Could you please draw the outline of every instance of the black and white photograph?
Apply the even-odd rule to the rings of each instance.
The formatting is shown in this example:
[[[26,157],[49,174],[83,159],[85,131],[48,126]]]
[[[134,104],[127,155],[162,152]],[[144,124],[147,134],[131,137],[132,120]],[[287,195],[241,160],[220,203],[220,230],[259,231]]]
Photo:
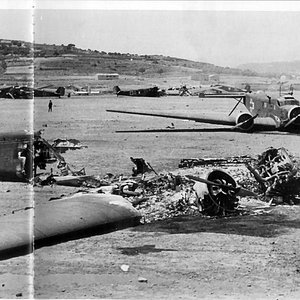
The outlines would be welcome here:
[[[296,1],[166,1],[0,0],[0,291],[0,299],[201,299],[250,300],[254,299],[291,300],[300,298],[300,41],[300,3]]]

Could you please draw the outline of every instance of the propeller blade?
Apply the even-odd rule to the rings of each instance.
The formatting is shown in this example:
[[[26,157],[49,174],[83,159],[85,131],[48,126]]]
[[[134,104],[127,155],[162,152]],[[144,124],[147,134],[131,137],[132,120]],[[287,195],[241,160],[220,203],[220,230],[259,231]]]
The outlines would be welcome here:
[[[258,116],[258,114],[254,115],[256,116],[253,116],[250,118],[244,121],[239,123],[232,128],[233,130],[236,129],[240,128],[242,125],[246,124],[251,121],[257,118]]]
[[[247,189],[242,187],[238,187],[236,188],[240,190],[237,191],[237,195],[243,197],[249,196],[252,197],[258,197],[258,194]]]
[[[204,179],[200,177],[192,175],[185,175],[185,177],[187,177],[189,179],[200,182],[212,185],[221,187],[233,190],[235,191],[238,188],[231,186],[227,186],[229,185],[222,184],[207,180],[208,179]]]
[[[292,124],[299,118],[300,118],[300,115],[297,115],[297,116],[288,121],[289,122],[285,124],[284,127],[285,128],[286,128]]]

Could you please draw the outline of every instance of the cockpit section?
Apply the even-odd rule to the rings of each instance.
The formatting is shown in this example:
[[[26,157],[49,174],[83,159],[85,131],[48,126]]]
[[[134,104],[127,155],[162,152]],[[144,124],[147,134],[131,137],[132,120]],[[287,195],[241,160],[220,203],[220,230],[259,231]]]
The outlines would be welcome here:
[[[291,95],[284,95],[277,99],[277,102],[278,106],[294,105],[298,106],[300,105],[300,101],[296,99]]]

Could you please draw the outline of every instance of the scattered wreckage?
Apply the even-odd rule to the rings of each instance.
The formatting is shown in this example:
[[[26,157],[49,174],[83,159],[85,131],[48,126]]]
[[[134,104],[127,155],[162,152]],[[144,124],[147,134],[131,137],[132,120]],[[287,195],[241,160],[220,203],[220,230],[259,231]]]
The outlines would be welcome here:
[[[65,153],[68,150],[76,150],[84,148],[88,148],[87,147],[86,145],[82,145],[80,141],[76,139],[55,139],[52,145],[53,148],[61,153]]]
[[[198,158],[182,159],[177,167],[182,168],[191,168],[197,166],[201,166],[210,165],[215,166],[234,164],[243,164],[247,162],[252,159],[251,157],[246,155],[246,156],[227,157],[221,158]]]
[[[299,166],[285,148],[269,148],[259,156],[257,160],[247,163],[246,165],[257,181],[261,192],[272,201],[292,204],[296,201],[299,201],[300,191],[300,183]]]
[[[127,198],[136,207],[148,207],[150,203],[165,202],[166,195],[180,194],[177,203],[168,204],[169,210],[172,206],[172,212],[165,211],[167,216],[172,216],[193,210],[209,216],[223,216],[238,213],[238,197],[253,196],[274,204],[281,203],[294,204],[300,201],[300,186],[299,165],[286,149],[282,148],[276,149],[271,147],[255,159],[247,156],[220,158],[202,158],[184,159],[180,161],[179,167],[182,171],[175,175],[170,172],[158,174],[149,163],[142,158],[130,158],[134,165],[131,176],[107,174],[103,177],[92,175],[87,175],[84,168],[75,171],[65,160],[56,147],[59,143],[50,144],[42,138],[40,132],[33,134],[22,132],[23,133],[5,134],[0,137],[1,151],[0,179],[7,181],[29,181],[42,186],[55,184],[83,188],[88,191],[92,189],[97,193],[114,194]],[[57,161],[57,169],[60,173],[54,173],[52,167],[50,173],[37,174],[37,169],[46,170],[46,165]],[[192,171],[194,167],[206,171],[206,176]],[[238,175],[243,166],[245,167],[242,175]],[[147,221],[154,219],[146,216]],[[230,170],[232,166],[236,167],[234,171]],[[76,145],[80,144],[76,139]]]
[[[170,172],[158,174],[149,163],[142,158],[129,157],[134,164],[131,176],[115,175],[109,173],[103,177],[86,175],[84,169],[77,171],[72,170],[59,153],[50,145],[48,149],[54,150],[59,169],[62,174],[50,174],[43,181],[41,175],[35,178],[35,183],[40,185],[53,184],[69,185],[82,188],[73,195],[50,199],[47,203],[38,203],[34,209],[35,220],[34,225],[34,235],[30,234],[28,218],[33,217],[33,208],[26,208],[14,214],[7,215],[0,218],[0,223],[3,229],[1,233],[0,252],[2,259],[32,252],[35,248],[79,238],[108,232],[155,221],[172,218],[179,215],[203,215],[213,217],[221,217],[244,214],[245,210],[239,205],[242,197],[258,197],[274,204],[282,203],[293,204],[299,203],[300,185],[299,166],[293,157],[283,148],[269,148],[255,159],[247,156],[222,158],[185,159],[180,162],[180,171],[175,174]],[[37,139],[32,142],[42,142],[45,146],[49,145],[48,141]],[[12,141],[7,140],[9,146]]]
[[[41,138],[41,132],[30,133],[25,131],[18,131],[20,132],[8,133],[2,133],[0,137],[0,180],[5,181],[30,181],[36,173],[37,167],[41,169],[45,169],[47,163],[51,163],[56,161],[57,157],[61,158],[45,139]]]
[[[192,92],[188,89],[186,85],[182,85],[181,87],[172,87],[167,89],[166,94],[168,96],[191,96],[192,94]]]
[[[160,210],[164,210],[167,217],[185,213],[199,213],[210,216],[224,216],[241,213],[239,206],[239,197],[256,197],[268,202],[272,199],[273,204],[282,203],[292,204],[299,202],[300,186],[300,178],[298,172],[298,167],[285,148],[276,149],[270,148],[256,159],[248,156],[221,158],[214,158],[184,159],[179,163],[179,167],[184,170],[176,175],[169,172],[158,174],[149,163],[142,158],[129,157],[135,165],[132,170],[132,175],[128,176],[108,174],[102,178],[98,176],[91,176],[84,173],[77,173],[64,172],[65,176],[53,174],[40,184],[51,184],[68,185],[86,188],[94,188],[99,193],[115,194],[127,198],[134,206],[141,208],[153,205],[157,206],[157,202],[160,202]],[[177,202],[167,204],[166,196],[178,194]],[[190,169],[196,167],[206,171],[206,176],[195,173]],[[157,216],[162,212],[157,212],[153,219],[145,214],[144,218],[148,221],[157,220]]]
[[[2,229],[0,233],[0,260],[31,253],[35,249],[47,245],[55,244],[71,240],[114,231],[140,224],[141,215],[128,200],[119,195],[96,193],[91,190],[67,196],[53,198],[46,202],[34,203],[34,207],[29,207],[0,216],[0,224]],[[46,140],[41,137],[41,132],[31,133],[25,132],[6,133],[0,136],[0,179],[7,181],[27,181],[42,185],[54,183],[81,187],[88,180],[93,180],[92,176],[85,175],[85,170],[73,171],[58,151],[53,148]],[[62,172],[59,176],[52,174],[52,167],[50,177],[46,174],[36,175],[36,168],[46,169],[46,163],[58,162],[57,168]],[[47,176],[45,181],[41,180],[43,176]],[[100,185],[105,184],[100,181]]]
[[[199,214],[219,217],[244,213],[243,209],[239,208],[239,197],[255,197],[270,203],[271,198],[274,204],[281,203],[293,204],[299,202],[299,196],[300,190],[299,186],[298,167],[292,160],[287,151],[283,148],[277,149],[270,148],[257,158],[245,156],[222,158],[214,158],[184,159],[178,164],[182,171],[177,174],[167,173],[158,173],[142,158],[129,157],[135,165],[132,170],[132,175],[128,176],[108,174],[104,177],[83,175],[53,176],[53,183],[93,189],[98,193],[113,194],[127,198],[134,206],[143,212],[144,222],[150,222],[160,219],[168,218],[182,214]],[[206,175],[196,173],[200,170],[205,170]],[[189,169],[196,167],[195,171]]]
[[[285,148],[270,148],[256,158],[248,156],[242,156],[219,158],[202,158],[184,159],[179,162],[179,169],[199,167],[206,170],[206,176],[195,174],[189,169],[190,173],[180,172],[176,175],[171,173],[163,174],[158,174],[149,163],[142,158],[129,158],[135,165],[132,169],[132,175],[128,176],[108,174],[103,177],[90,175],[86,175],[84,169],[76,172],[61,158],[58,168],[62,174],[53,174],[35,183],[43,185],[54,184],[97,189],[98,193],[116,194],[130,199],[134,206],[148,201],[150,197],[163,200],[163,194],[171,191],[184,192],[186,199],[186,193],[193,194],[192,206],[196,207],[202,214],[212,216],[223,216],[238,213],[238,197],[258,197],[269,202],[293,204],[299,202],[300,186],[299,166]],[[233,168],[229,173],[227,169],[235,166],[236,170],[244,166],[243,174],[238,176],[232,176],[231,173],[238,174]],[[185,205],[189,206],[190,201],[188,200]]]
[[[87,146],[81,145],[80,141],[73,139],[67,140],[57,139],[52,146],[47,140],[42,137],[42,131],[32,133],[24,131],[18,131],[20,132],[1,133],[0,138],[0,181],[23,181],[31,182],[35,177],[35,181],[38,180],[37,172],[38,168],[41,170],[46,170],[47,164],[51,164],[57,162],[62,175],[72,174],[73,176],[85,175],[84,169],[77,171],[72,170],[60,153],[70,149],[80,149]]]

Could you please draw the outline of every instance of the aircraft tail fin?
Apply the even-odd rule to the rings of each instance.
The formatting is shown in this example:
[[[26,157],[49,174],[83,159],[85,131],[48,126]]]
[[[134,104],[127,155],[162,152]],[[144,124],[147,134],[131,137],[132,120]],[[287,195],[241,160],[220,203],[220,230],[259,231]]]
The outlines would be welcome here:
[[[121,91],[122,90],[118,87],[120,86],[114,86],[113,88],[113,92],[116,94],[119,94],[117,93]]]
[[[251,88],[250,84],[247,83],[245,86],[245,89],[247,93],[250,93],[251,92]]]
[[[63,87],[57,87],[59,88],[55,91],[61,96],[64,96],[65,94],[65,88]]]

